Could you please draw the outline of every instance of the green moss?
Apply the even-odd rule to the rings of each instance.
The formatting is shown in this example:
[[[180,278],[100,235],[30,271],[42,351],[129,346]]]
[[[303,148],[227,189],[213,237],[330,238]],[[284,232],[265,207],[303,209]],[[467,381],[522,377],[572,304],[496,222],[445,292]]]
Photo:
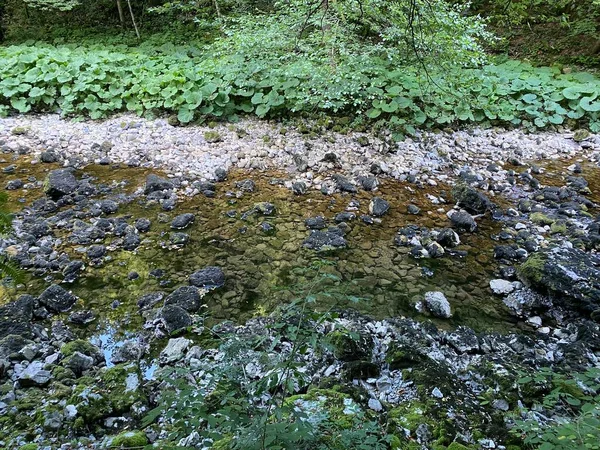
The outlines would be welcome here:
[[[170,126],[179,126],[180,124],[180,123],[176,115],[172,115],[168,117],[167,121]]]
[[[213,443],[212,447],[212,450],[229,450],[234,442],[232,437],[231,436],[227,436]]]
[[[29,129],[28,127],[23,127],[19,126],[12,129],[11,132],[14,135],[25,135],[28,133]]]
[[[61,347],[60,352],[66,357],[72,356],[74,353],[79,352],[90,357],[95,358],[100,354],[100,350],[95,346],[89,342],[84,340],[75,340],[65,344]]]
[[[391,370],[396,370],[414,367],[422,363],[425,359],[424,357],[413,349],[407,348],[394,344],[387,352],[385,360],[389,365]]]
[[[33,443],[27,443],[29,444],[25,444],[19,447],[19,450],[36,450],[39,448],[37,444]]]
[[[344,330],[337,330],[328,334],[326,338],[327,342],[331,347],[336,358],[345,361],[352,361],[366,359],[370,356],[369,343],[364,337],[357,337]]]
[[[474,450],[478,448],[479,447],[473,446],[466,446],[457,442],[452,442],[447,448],[447,450]]]
[[[534,223],[538,225],[544,226],[547,225],[552,225],[555,221],[555,220],[540,212],[535,212],[531,214],[530,215],[530,220]]]
[[[148,444],[148,440],[145,434],[141,431],[128,431],[123,433],[122,433],[112,439],[111,444],[111,448],[123,448],[142,447]]]
[[[541,254],[537,253],[528,257],[528,258],[518,269],[519,274],[526,279],[535,283],[540,283],[543,277],[543,273],[545,265],[545,258]]]
[[[204,138],[207,142],[212,143],[220,142],[222,139],[221,135],[218,132],[214,131],[208,131],[204,133]]]
[[[566,222],[562,221],[557,221],[551,224],[551,233],[556,234],[561,233],[563,234],[567,232],[567,226]]]

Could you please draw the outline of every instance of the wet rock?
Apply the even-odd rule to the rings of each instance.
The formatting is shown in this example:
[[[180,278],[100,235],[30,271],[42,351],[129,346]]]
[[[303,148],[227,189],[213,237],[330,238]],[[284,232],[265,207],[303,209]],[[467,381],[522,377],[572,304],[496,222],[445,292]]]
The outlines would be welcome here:
[[[7,182],[6,186],[6,190],[14,190],[21,189],[24,185],[23,181],[19,179],[15,179]]]
[[[48,150],[47,151],[43,151],[40,156],[40,161],[44,163],[54,163],[59,161],[59,157],[54,151]]]
[[[411,204],[410,203],[407,207],[407,211],[409,214],[416,215],[420,214],[421,210],[420,208],[415,205]]]
[[[190,315],[181,307],[174,305],[167,305],[162,308],[159,317],[164,328],[169,335],[177,331],[179,331],[191,326],[192,322]]]
[[[367,177],[362,176],[364,177],[359,177],[359,181],[361,185],[362,188],[367,191],[372,191],[376,189],[379,183],[376,177],[372,176],[365,176]]]
[[[600,307],[600,258],[593,254],[585,252],[577,248],[561,247],[557,246],[541,250],[530,256],[519,268],[519,274],[524,280],[538,290],[552,294],[555,301],[561,304],[568,305],[588,314]]]
[[[201,303],[201,298],[197,288],[192,286],[182,286],[167,296],[165,300],[165,305],[175,305],[189,312],[196,312],[200,309]]]
[[[459,185],[454,188],[452,192],[454,198],[458,205],[465,209],[468,212],[472,214],[482,214],[492,207],[492,203],[486,196],[475,189],[467,185]]]
[[[259,202],[254,205],[253,208],[254,211],[263,215],[269,216],[275,214],[276,210],[276,208],[274,204],[267,202]]]
[[[107,249],[104,245],[92,245],[87,249],[86,254],[90,259],[99,259],[103,257],[106,253]]]
[[[303,243],[303,247],[318,251],[329,251],[344,248],[348,245],[343,235],[343,231],[335,227],[330,227],[327,231],[315,230],[307,237]]]
[[[436,242],[432,242],[425,247],[429,256],[433,258],[437,258],[441,257],[445,254],[445,250],[444,249],[440,244]]]
[[[26,368],[19,373],[18,380],[20,385],[25,387],[32,386],[44,386],[48,384],[52,379],[52,375],[50,371],[44,369],[44,363],[41,361],[34,361],[29,364]]]
[[[425,305],[427,309],[430,313],[436,317],[443,318],[449,318],[452,316],[450,304],[443,293],[438,291],[433,291],[425,293]]]
[[[191,213],[186,213],[178,215],[174,218],[170,225],[172,229],[185,229],[195,221],[195,215]]]
[[[62,361],[63,366],[73,371],[76,375],[80,376],[87,370],[93,367],[94,363],[94,359],[80,352],[76,351],[71,355],[66,358]]]
[[[92,322],[96,319],[96,315],[93,311],[85,310],[83,311],[79,311],[72,313],[69,317],[69,322],[78,325],[86,325]]]
[[[449,228],[444,228],[437,234],[436,238],[436,242],[446,248],[454,248],[460,244],[460,238],[458,234],[453,230]]]
[[[169,240],[171,244],[176,245],[185,245],[189,240],[190,239],[188,234],[181,232],[173,232],[169,234]]]
[[[327,227],[326,219],[322,216],[316,216],[318,217],[308,218],[305,221],[305,226],[309,229],[316,230],[323,229]]]
[[[78,187],[78,182],[70,169],[58,169],[50,172],[46,178],[44,185],[44,190],[46,194],[54,200],[59,199],[64,196],[75,192]]]
[[[348,222],[353,221],[356,217],[355,213],[350,212],[346,211],[336,215],[334,219],[336,223]]]
[[[195,272],[189,277],[189,283],[194,286],[210,290],[215,289],[221,287],[225,284],[225,275],[223,271],[220,267],[210,266]]]
[[[514,316],[522,318],[529,317],[533,311],[545,311],[552,306],[552,302],[549,298],[540,295],[534,292],[530,289],[520,289],[514,291],[503,298],[503,302],[509,309]]]
[[[141,241],[141,240],[138,234],[134,232],[129,232],[124,236],[123,241],[123,248],[126,250],[130,251],[134,250],[140,245]]]
[[[245,192],[254,192],[256,187],[254,181],[247,179],[237,182],[236,182],[236,187],[242,191]]]
[[[77,297],[58,285],[50,285],[39,297],[40,304],[46,307],[51,311],[57,313],[68,311],[77,301]]]
[[[383,216],[385,214],[389,211],[390,205],[387,201],[380,197],[376,197],[371,200],[369,207],[369,213],[374,216],[379,217]]]
[[[302,182],[294,182],[291,187],[292,191],[295,195],[302,195],[306,193],[307,192],[307,188],[306,183]]]
[[[145,294],[137,300],[137,304],[140,309],[146,309],[152,307],[162,301],[165,297],[165,293],[159,291],[157,292],[153,292]]]
[[[476,353],[480,348],[478,339],[474,331],[463,326],[459,326],[455,331],[448,333],[445,337],[445,341],[456,350],[459,354],[470,353]]]
[[[476,230],[477,225],[473,217],[468,212],[464,211],[453,211],[450,215],[450,219],[454,227],[460,230],[472,232]]]
[[[148,194],[159,191],[166,191],[174,189],[174,184],[169,180],[158,176],[154,174],[150,174],[146,177],[145,194]]]
[[[16,301],[0,306],[0,339],[10,335],[17,335],[26,338],[31,338],[31,321],[33,317],[33,312],[35,304],[35,297],[28,295],[21,295]]]
[[[371,216],[367,215],[361,215],[360,218],[360,220],[364,223],[368,225],[372,225],[376,222],[375,221]]]
[[[326,152],[322,159],[323,162],[334,163],[334,164],[338,163],[339,159],[337,155],[336,154],[332,152],[328,152],[327,154]]]
[[[136,220],[134,225],[136,229],[140,232],[147,232],[150,230],[151,222],[149,219],[145,218],[140,218]]]
[[[218,182],[224,182],[227,178],[227,172],[225,169],[221,168],[217,168],[214,173],[215,180]]]
[[[333,176],[334,180],[338,189],[343,192],[353,193],[357,193],[358,191],[355,185],[349,180],[345,177],[337,174]]]
[[[274,234],[276,230],[274,226],[268,222],[262,222],[259,226],[262,232],[268,235]]]

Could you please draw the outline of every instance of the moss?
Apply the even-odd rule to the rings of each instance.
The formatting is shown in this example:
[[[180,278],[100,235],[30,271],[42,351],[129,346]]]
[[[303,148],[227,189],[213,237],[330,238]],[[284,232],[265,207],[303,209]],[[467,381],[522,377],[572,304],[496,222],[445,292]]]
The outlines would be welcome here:
[[[25,135],[28,133],[29,129],[28,127],[23,127],[19,126],[12,129],[11,132],[14,135]]]
[[[567,231],[567,226],[566,222],[562,221],[557,221],[551,224],[551,233],[556,234],[560,233],[565,234]]]
[[[111,448],[123,448],[142,447],[148,444],[148,440],[145,434],[141,431],[128,431],[120,434],[112,439],[111,444]]]
[[[216,121],[212,121],[208,122],[207,126],[212,129],[216,128],[218,124],[217,123]]]
[[[542,255],[538,254],[533,254],[523,263],[521,265],[518,269],[519,274],[524,278],[535,283],[540,283],[544,275],[545,259]]]
[[[547,225],[552,225],[555,221],[555,220],[540,212],[535,212],[531,214],[530,215],[530,220],[534,223],[538,225],[544,226]]]
[[[218,132],[214,131],[208,131],[204,133],[204,138],[207,142],[212,143],[220,142],[222,139],[221,135]]]
[[[385,361],[389,364],[391,370],[396,370],[414,367],[422,363],[425,359],[425,357],[419,353],[414,351],[414,349],[407,348],[394,344],[389,350],[386,355]]]
[[[473,446],[466,446],[457,442],[452,442],[447,448],[447,450],[474,450],[478,448],[479,447]]]
[[[271,137],[268,135],[263,135],[262,139],[264,143],[270,143],[271,141]]]
[[[61,347],[60,352],[66,357],[72,356],[74,353],[79,352],[85,355],[96,359],[99,355],[101,356],[100,350],[95,346],[89,342],[84,340],[75,340],[65,344]]]
[[[27,443],[29,444],[25,444],[19,447],[19,450],[36,450],[39,448],[37,444],[33,443]]]
[[[176,115],[170,115],[167,120],[168,124],[171,126],[179,126],[180,124],[180,123]]]
[[[370,346],[368,341],[363,337],[356,338],[348,332],[339,330],[337,330],[328,334],[326,338],[328,343],[332,348],[332,350],[336,358],[345,361],[354,361],[363,359],[367,359],[370,355]]]
[[[212,447],[210,448],[213,450],[228,450],[233,447],[232,446],[233,442],[234,442],[232,437],[231,436],[227,436],[213,443]]]

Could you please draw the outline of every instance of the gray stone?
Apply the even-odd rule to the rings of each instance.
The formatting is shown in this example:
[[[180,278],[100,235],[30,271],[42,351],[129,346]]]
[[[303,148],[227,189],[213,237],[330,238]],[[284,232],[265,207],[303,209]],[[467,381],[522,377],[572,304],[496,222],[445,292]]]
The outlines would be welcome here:
[[[44,363],[40,361],[34,361],[27,366],[19,375],[18,380],[22,386],[43,386],[49,383],[52,378],[52,375],[50,371],[44,369]]]
[[[58,285],[50,285],[39,297],[40,304],[46,307],[51,311],[57,313],[68,311],[77,301],[77,297]]]
[[[158,176],[154,174],[149,174],[146,179],[145,194],[149,194],[158,191],[171,190],[174,188],[174,184],[169,180]]]
[[[371,200],[369,207],[369,213],[374,216],[378,217],[382,216],[388,212],[390,205],[387,201],[380,197],[376,197]]]
[[[220,267],[213,266],[209,266],[193,273],[189,278],[189,283],[194,286],[201,288],[208,289],[213,289],[221,287],[225,284],[225,275],[223,271]]]
[[[169,364],[182,359],[185,353],[191,342],[191,341],[185,338],[182,337],[178,338],[169,340],[167,345],[160,354],[160,362],[163,364]]]
[[[185,229],[195,221],[195,215],[191,213],[185,213],[179,215],[175,217],[171,223],[171,228],[174,229]]]
[[[449,318],[452,316],[450,304],[443,293],[438,291],[433,291],[425,293],[425,305],[429,312],[433,315],[440,318]]]
[[[50,172],[46,178],[44,185],[44,192],[50,197],[54,199],[58,199],[66,195],[74,193],[78,186],[78,182],[70,169],[58,169]]]

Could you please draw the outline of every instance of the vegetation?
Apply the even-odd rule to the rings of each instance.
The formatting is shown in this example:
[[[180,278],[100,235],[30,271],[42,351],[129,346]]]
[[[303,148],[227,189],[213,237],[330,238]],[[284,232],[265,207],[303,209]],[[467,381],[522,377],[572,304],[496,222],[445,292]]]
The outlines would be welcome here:
[[[21,274],[19,268],[9,259],[8,255],[4,254],[0,256],[0,279],[7,279],[11,281],[19,281],[21,278]],[[13,217],[7,210],[8,196],[4,193],[0,193],[0,237],[3,237],[12,230],[12,223]]]

